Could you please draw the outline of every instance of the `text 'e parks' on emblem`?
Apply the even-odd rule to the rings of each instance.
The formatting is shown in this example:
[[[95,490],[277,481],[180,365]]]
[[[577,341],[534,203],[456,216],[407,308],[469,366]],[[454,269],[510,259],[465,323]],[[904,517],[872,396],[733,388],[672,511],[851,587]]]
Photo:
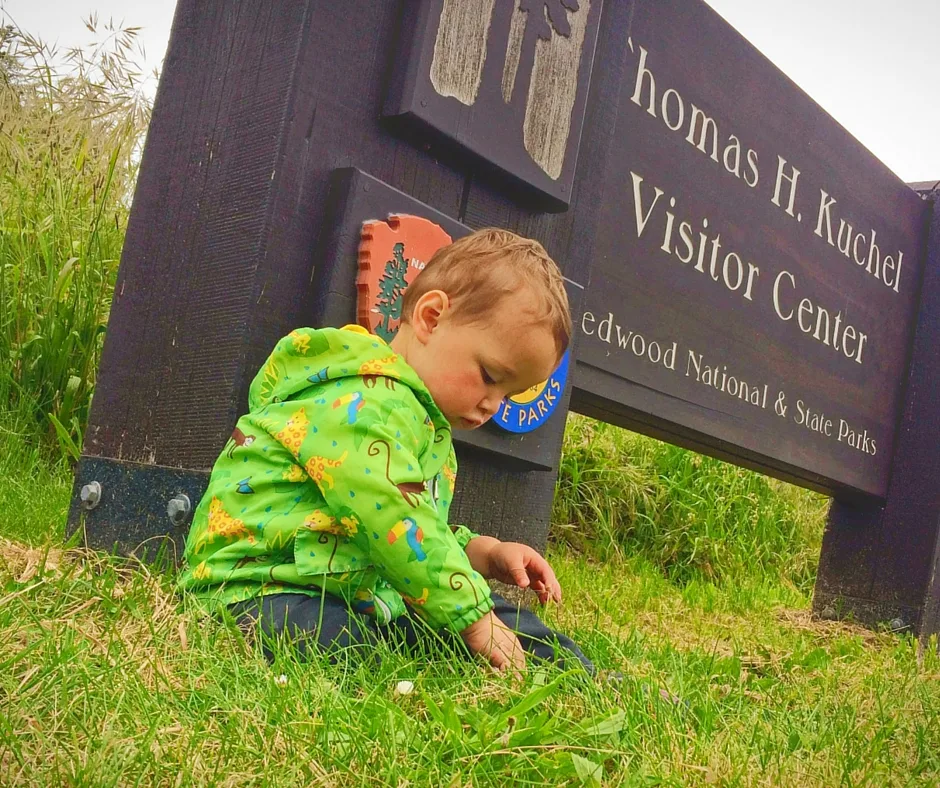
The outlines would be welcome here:
[[[393,80],[385,115],[419,120],[548,198],[543,206],[546,210],[564,210],[569,204],[590,83],[603,0],[424,0],[411,4],[405,29],[413,32],[412,44],[401,49],[409,53],[407,62],[395,63],[401,77]]]
[[[517,395],[504,400],[493,419],[493,423],[509,432],[524,433],[530,432],[542,425],[559,405],[563,395],[568,373],[570,351],[566,351],[559,365],[548,379]]]
[[[362,226],[359,250],[358,299],[357,317],[359,324],[389,343],[395,335],[400,322],[402,297],[407,287],[424,267],[438,249],[451,243],[452,237],[435,223],[418,216],[393,214],[385,221],[366,221]]]

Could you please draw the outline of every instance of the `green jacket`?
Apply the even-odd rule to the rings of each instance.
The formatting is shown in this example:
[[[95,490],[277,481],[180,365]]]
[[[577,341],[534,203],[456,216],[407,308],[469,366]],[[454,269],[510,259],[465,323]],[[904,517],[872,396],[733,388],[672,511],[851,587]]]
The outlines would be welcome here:
[[[345,598],[357,609],[385,622],[405,613],[404,600],[433,626],[460,631],[479,619],[494,606],[485,580],[473,570],[463,549],[474,534],[462,527],[451,529],[446,525],[457,471],[449,424],[412,368],[383,341],[355,325],[339,329],[297,329],[280,341],[250,386],[248,414],[242,417],[212,472],[207,491],[195,512],[185,551],[186,565],[178,584],[211,605],[228,604],[262,594],[292,592],[319,595],[323,590]]]

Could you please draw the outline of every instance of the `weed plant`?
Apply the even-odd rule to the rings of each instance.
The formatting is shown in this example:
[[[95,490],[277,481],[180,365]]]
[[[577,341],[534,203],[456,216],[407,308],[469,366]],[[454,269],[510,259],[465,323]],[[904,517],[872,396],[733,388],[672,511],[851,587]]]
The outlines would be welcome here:
[[[149,102],[137,90],[139,75],[132,60],[135,29],[100,24],[94,17],[86,24],[99,43],[89,48],[58,52],[10,23],[0,29],[0,411],[4,424],[45,448],[47,456],[57,452],[74,459],[80,449],[110,305],[137,168],[139,146],[149,118]]]
[[[828,499],[754,472],[573,414],[567,425],[553,511],[554,537],[606,561],[641,554],[678,583],[744,578],[770,578],[809,592],[814,581]]]

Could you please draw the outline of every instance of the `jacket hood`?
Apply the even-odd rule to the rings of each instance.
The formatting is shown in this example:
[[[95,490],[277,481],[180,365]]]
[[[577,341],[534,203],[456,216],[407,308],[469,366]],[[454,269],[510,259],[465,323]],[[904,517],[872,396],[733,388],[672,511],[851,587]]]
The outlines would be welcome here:
[[[254,412],[276,402],[287,400],[312,387],[349,377],[363,377],[368,386],[371,378],[373,386],[379,378],[391,378],[410,388],[427,411],[436,430],[451,432],[451,426],[412,367],[383,340],[357,325],[347,325],[340,329],[332,328],[317,329],[305,328],[296,329],[280,340],[272,353],[254,379],[249,389],[249,409]]]

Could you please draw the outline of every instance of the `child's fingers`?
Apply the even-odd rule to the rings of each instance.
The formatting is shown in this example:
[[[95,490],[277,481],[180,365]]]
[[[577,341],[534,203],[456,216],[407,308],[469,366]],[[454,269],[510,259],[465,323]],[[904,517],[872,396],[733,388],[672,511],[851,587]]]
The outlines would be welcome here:
[[[530,577],[532,578],[532,588],[538,591],[537,583],[547,591],[555,602],[561,602],[561,587],[551,567],[545,559],[540,556],[536,556],[530,563],[528,568]]]
[[[550,601],[553,601],[557,603],[561,603],[561,594],[560,589],[556,587],[557,588],[545,588],[537,593],[541,604],[546,604]]]
[[[471,649],[471,650],[484,656],[493,668],[500,671],[509,670],[516,674],[525,668],[525,657],[523,648],[515,633],[501,621],[491,610],[482,618],[461,632],[461,636]]]
[[[525,657],[523,648],[515,635],[507,631],[501,638],[498,634],[494,638],[489,656],[490,663],[498,672],[509,672],[516,678],[521,678],[521,672],[525,670]]]
[[[545,605],[553,595],[544,582],[540,580],[537,580],[532,583],[531,587],[537,594],[540,604]]]
[[[525,654],[521,643],[513,631],[500,622],[500,625],[495,628],[493,635],[493,652],[503,655],[505,667],[516,672],[525,669]]]
[[[518,679],[522,677],[522,674],[526,667],[526,662],[524,652],[520,644],[516,641],[510,655],[506,659],[504,670],[509,671],[514,678]]]
[[[519,565],[510,567],[509,570],[515,584],[520,587],[525,588],[530,585],[530,577],[524,566],[520,563]]]
[[[549,582],[555,578],[554,572],[547,560],[535,551],[527,559],[527,568],[530,574],[536,576],[540,579]]]

